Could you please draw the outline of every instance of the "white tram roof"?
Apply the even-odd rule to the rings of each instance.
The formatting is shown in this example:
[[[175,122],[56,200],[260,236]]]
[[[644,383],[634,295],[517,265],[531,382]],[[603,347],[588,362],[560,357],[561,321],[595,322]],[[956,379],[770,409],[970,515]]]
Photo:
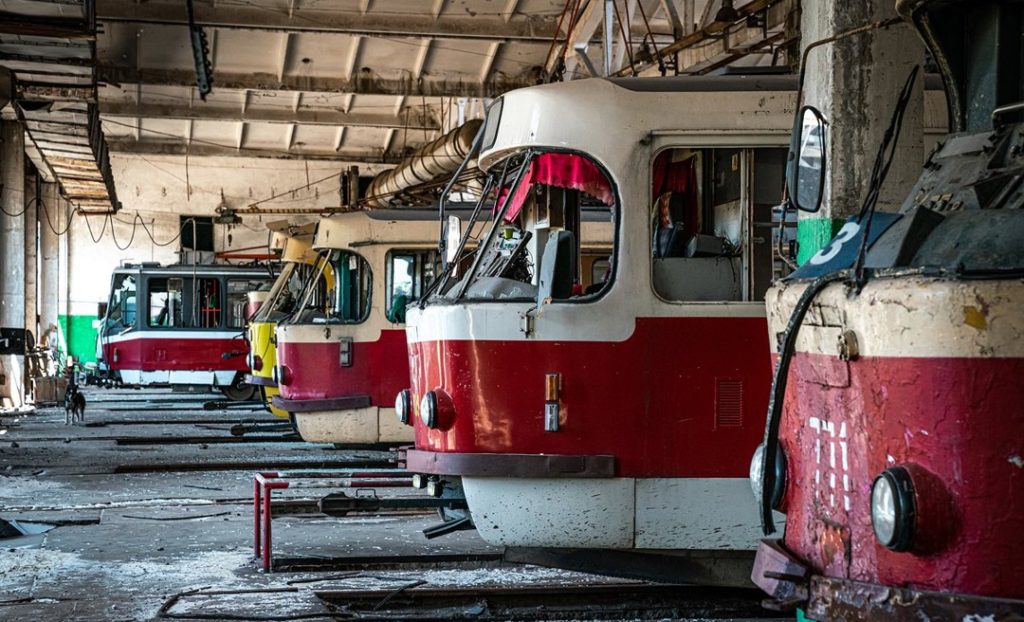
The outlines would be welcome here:
[[[432,246],[437,244],[439,233],[439,222],[435,213],[431,219],[401,220],[372,218],[372,213],[359,211],[335,215],[320,220],[312,246],[317,250],[332,249],[357,249],[361,247],[375,245],[387,245]]]
[[[479,162],[482,169],[489,169],[509,154],[529,148],[542,148],[578,151],[589,155],[605,166],[613,176],[633,167],[634,148],[653,134],[692,135],[696,147],[704,136],[710,141],[725,135],[748,136],[764,135],[789,136],[793,123],[797,82],[794,76],[728,76],[657,78],[584,79],[523,88],[506,93],[491,107]],[[496,120],[498,124],[496,133],[489,125]]]
[[[190,276],[194,273],[203,276],[217,276],[221,275],[234,276],[261,276],[269,279],[273,278],[266,265],[241,266],[228,264],[173,264],[165,265],[153,262],[144,262],[137,264],[125,264],[114,269],[113,273],[131,273],[167,276]]]

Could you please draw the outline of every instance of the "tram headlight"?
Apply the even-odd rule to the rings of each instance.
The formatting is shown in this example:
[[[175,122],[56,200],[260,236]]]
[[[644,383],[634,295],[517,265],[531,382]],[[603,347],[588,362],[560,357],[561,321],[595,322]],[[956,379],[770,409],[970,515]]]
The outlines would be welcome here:
[[[893,467],[884,471],[874,480],[871,493],[871,519],[874,532],[880,543],[894,551],[905,551],[909,549],[912,541],[916,514],[913,483],[909,471],[903,467]]]
[[[428,391],[423,396],[420,402],[420,419],[424,426],[435,429],[438,425],[438,408],[437,397],[434,391]]]
[[[412,425],[412,395],[410,389],[404,389],[397,394],[395,402],[395,409],[397,417],[402,424],[408,425]]]
[[[773,488],[770,492],[771,498],[771,508],[779,509],[785,489],[787,472],[785,455],[780,445],[775,452],[774,477],[774,483]],[[763,485],[763,470],[765,455],[765,444],[761,443],[757,447],[752,457],[749,469],[749,478],[752,491],[756,497],[761,497]]]
[[[252,360],[251,361],[251,369],[255,371],[261,371],[263,368],[263,362],[262,358],[258,355],[251,355]]]

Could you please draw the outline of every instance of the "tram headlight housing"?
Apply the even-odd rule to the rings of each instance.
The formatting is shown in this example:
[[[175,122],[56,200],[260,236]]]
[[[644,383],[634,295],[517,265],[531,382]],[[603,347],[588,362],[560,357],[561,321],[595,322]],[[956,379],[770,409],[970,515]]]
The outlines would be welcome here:
[[[769,493],[771,497],[771,507],[776,510],[780,507],[785,490],[787,473],[786,458],[781,446],[776,448],[774,464],[774,483],[773,488]],[[749,478],[752,491],[758,499],[762,493],[763,483],[764,462],[766,450],[765,444],[763,442],[757,446],[752,457],[749,469]]]
[[[258,355],[251,355],[251,362],[250,366],[252,370],[257,371],[261,371],[263,368],[263,362],[262,358]]]
[[[412,402],[412,395],[410,389],[404,389],[397,394],[395,402],[395,409],[397,417],[402,424],[408,425],[412,425],[412,413],[413,409]]]
[[[915,492],[910,472],[904,467],[898,466],[887,469],[877,476],[872,486],[871,495],[871,519],[874,532],[879,542],[891,550],[899,552],[906,551],[911,547],[916,517]]]
[[[422,397],[420,403],[420,411],[419,413],[420,419],[424,426],[432,429],[438,427],[438,405],[437,396],[434,391],[428,391]]]
[[[273,367],[272,377],[274,382],[279,385],[286,385],[290,384],[290,374],[287,366],[281,364]]]

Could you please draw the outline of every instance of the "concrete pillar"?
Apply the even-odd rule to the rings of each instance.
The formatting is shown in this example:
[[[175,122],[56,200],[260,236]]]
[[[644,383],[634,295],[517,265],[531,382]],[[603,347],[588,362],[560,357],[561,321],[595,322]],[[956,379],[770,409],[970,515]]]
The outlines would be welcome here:
[[[46,340],[49,345],[57,345],[57,327],[59,320],[59,271],[61,262],[59,232],[63,231],[66,221],[63,215],[63,200],[60,196],[57,183],[42,183],[41,204],[38,214],[40,236],[39,253],[40,268],[39,273],[40,279],[39,288],[40,341],[46,336]]]
[[[888,124],[901,89],[913,66],[924,61],[924,46],[910,26],[902,23],[884,29],[871,31],[818,47],[809,54],[803,102],[821,110],[828,122],[829,149],[822,210],[815,214],[801,213],[798,227],[799,263],[803,263],[830,240],[849,216],[858,213],[864,199],[879,144]],[[920,174],[923,157],[923,75],[919,75],[915,93],[905,113],[903,126],[891,168],[878,202],[879,211],[897,211]],[[852,0],[848,2],[803,2],[801,19],[801,44],[804,48],[811,43],[866,24],[895,16],[893,0]]]
[[[24,136],[22,126],[16,121],[1,121],[0,127],[0,204],[3,210],[0,214],[0,327],[21,328],[26,327],[25,314],[25,238],[24,181]]]
[[[38,311],[38,220],[37,215],[40,211],[38,207],[38,188],[36,172],[26,172],[24,190],[25,212],[24,216],[25,230],[24,250],[25,254],[25,307],[24,314],[27,328],[38,342],[40,335],[37,323]]]
[[[58,240],[57,297],[57,310],[60,329],[60,337],[58,345],[66,355],[69,351],[70,327],[70,262],[72,242],[72,231],[70,227],[65,234],[60,236]],[[61,199],[57,202],[58,208],[56,212],[59,216],[59,231],[63,231],[71,214],[71,208],[67,201]]]

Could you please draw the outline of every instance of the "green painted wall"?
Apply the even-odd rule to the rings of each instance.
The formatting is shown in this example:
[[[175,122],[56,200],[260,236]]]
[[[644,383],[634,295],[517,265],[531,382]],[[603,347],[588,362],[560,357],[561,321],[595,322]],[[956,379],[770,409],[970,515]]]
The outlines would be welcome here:
[[[59,319],[64,336],[68,346],[68,354],[75,357],[80,363],[95,362],[95,355],[96,341],[98,333],[97,329],[93,327],[93,323],[97,318],[93,315],[60,315]]]
[[[828,243],[838,232],[842,227],[845,221],[844,219],[825,218],[802,218],[798,221],[797,232],[797,240],[798,246],[797,261],[798,265],[802,265]]]

